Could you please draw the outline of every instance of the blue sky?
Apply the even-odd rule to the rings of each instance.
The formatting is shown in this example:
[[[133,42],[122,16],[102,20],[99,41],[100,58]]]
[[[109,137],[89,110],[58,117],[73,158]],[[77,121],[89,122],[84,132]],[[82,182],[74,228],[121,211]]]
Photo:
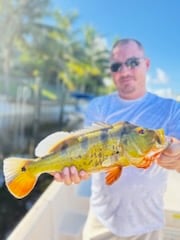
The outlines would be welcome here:
[[[81,26],[90,25],[94,27],[102,36],[106,38],[109,46],[111,46],[113,39],[118,36],[121,38],[128,37],[136,38],[142,42],[146,50],[146,54],[151,60],[151,67],[148,76],[148,88],[154,91],[158,89],[158,92],[166,95],[167,96],[172,95],[180,95],[180,0],[174,0],[168,1],[160,0],[155,1],[139,0],[110,0],[112,1],[104,0],[93,0],[89,1],[83,0],[52,0],[53,6],[55,8],[59,8],[64,12],[70,11],[76,9],[79,13],[79,17],[78,24]]]

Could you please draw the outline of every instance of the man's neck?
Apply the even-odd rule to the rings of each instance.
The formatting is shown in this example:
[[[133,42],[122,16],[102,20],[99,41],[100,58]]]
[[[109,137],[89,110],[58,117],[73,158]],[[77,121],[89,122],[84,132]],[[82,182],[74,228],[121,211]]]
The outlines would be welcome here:
[[[140,98],[141,98],[146,95],[147,91],[145,91],[141,93],[126,94],[119,93],[120,98],[121,98],[125,100],[136,100]]]

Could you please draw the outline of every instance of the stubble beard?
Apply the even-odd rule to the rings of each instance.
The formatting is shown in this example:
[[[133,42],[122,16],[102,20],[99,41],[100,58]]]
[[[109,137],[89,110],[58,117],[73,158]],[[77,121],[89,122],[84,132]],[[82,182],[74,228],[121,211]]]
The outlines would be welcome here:
[[[136,91],[136,87],[133,83],[135,82],[135,79],[132,77],[130,76],[126,78],[122,78],[119,80],[119,91],[123,93],[124,94],[131,94]],[[126,79],[129,79],[127,82],[126,81]],[[130,79],[130,81],[129,83],[129,81]]]

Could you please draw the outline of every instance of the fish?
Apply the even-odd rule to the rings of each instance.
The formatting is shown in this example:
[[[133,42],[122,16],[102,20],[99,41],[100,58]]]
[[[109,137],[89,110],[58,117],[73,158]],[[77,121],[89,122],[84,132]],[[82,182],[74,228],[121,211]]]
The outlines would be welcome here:
[[[157,156],[169,145],[163,129],[162,128],[155,130],[146,128],[127,122],[117,122],[113,124],[110,124],[102,122],[97,122],[88,127],[83,128],[72,132],[64,132],[62,131],[53,133],[42,139],[35,149],[35,158],[7,157],[3,162],[3,170],[6,186],[10,193],[16,198],[23,198],[31,192],[35,186],[39,176],[44,173],[52,174],[52,173],[61,171],[66,167],[75,166],[79,172],[83,170],[90,174],[105,171],[105,184],[110,185],[117,181],[121,175],[123,167],[133,166],[139,168],[145,169],[151,166]]]

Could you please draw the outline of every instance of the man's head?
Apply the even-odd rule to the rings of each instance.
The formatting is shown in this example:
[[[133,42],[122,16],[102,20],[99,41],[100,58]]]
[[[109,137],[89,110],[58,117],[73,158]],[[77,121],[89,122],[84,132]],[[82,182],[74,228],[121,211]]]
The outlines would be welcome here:
[[[150,61],[145,56],[144,50],[142,44],[136,40],[132,39],[123,39],[117,41],[114,45],[112,49],[110,60],[111,64],[111,71],[112,77],[117,89],[120,96],[125,99],[135,99],[141,97],[145,94],[146,90],[146,74],[148,70],[150,65]]]

